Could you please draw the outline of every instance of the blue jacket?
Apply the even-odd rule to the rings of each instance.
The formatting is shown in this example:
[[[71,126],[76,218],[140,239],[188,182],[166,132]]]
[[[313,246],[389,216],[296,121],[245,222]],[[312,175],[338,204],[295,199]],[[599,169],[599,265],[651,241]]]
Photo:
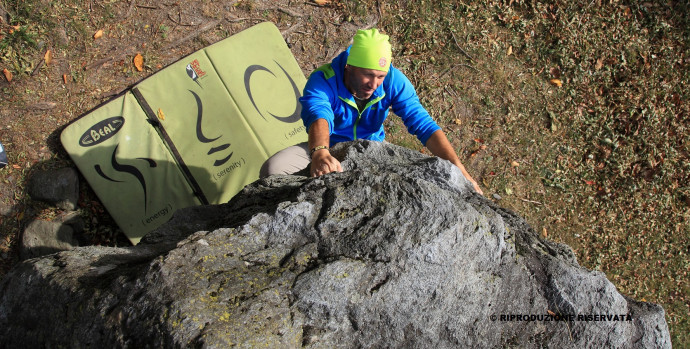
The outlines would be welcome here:
[[[329,64],[321,66],[311,74],[307,82],[300,100],[302,107],[301,117],[308,131],[311,124],[318,119],[323,118],[328,122],[330,133],[330,146],[340,142],[362,139],[383,141],[385,136],[383,125],[391,106],[394,113],[400,117],[410,133],[414,135],[425,145],[429,137],[440,128],[421,104],[414,88],[407,77],[400,71],[391,65],[390,69],[383,82],[375,91],[362,113],[360,114],[353,96],[347,89],[343,82],[344,70],[349,52],[349,48],[338,56]]]

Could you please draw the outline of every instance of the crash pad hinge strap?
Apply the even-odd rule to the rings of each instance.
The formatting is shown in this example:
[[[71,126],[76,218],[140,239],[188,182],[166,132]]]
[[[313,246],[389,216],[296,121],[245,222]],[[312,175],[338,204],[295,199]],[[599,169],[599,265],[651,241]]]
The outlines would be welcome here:
[[[144,97],[138,89],[139,88],[132,88],[131,91],[146,115],[150,124],[152,124],[163,140],[177,162],[185,178],[191,187],[194,193],[197,197],[204,205],[208,205],[209,202],[188,167],[185,163],[176,147],[157,117],[157,116]]]

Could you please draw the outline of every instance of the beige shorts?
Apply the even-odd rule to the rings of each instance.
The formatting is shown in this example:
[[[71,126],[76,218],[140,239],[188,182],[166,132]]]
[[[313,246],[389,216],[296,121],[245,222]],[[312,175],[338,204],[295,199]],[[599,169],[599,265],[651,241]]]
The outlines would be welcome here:
[[[308,143],[304,142],[284,149],[278,152],[265,161],[260,170],[260,178],[264,178],[276,174],[293,174],[309,166],[311,161],[308,148]]]

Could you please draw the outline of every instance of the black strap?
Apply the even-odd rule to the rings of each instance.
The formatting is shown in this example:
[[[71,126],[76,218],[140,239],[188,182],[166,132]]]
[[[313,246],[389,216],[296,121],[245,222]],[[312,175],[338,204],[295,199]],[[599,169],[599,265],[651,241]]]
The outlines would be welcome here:
[[[185,163],[176,147],[157,117],[157,116],[144,97],[138,89],[134,87],[131,91],[147,116],[148,121],[156,130],[161,137],[168,148],[171,152],[178,165],[182,171],[185,178],[193,190],[194,193],[201,202],[205,205],[209,204],[208,200],[203,193],[200,186],[194,178],[188,167]]]

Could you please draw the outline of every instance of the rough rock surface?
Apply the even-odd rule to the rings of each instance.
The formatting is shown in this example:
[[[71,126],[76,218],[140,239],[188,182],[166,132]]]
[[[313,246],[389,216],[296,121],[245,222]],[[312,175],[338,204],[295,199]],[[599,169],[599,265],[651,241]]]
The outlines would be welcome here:
[[[43,201],[52,204],[61,209],[70,211],[76,208],[79,195],[79,180],[77,171],[73,168],[64,168],[56,170],[52,170],[38,171],[31,176],[26,190],[33,200]]]
[[[389,144],[358,142],[332,150],[347,171],[314,179],[300,176],[275,176],[252,184],[227,204],[179,210],[170,222],[149,235],[137,246],[129,248],[84,247],[25,262],[13,269],[0,283],[0,344],[29,347],[227,347],[232,345],[272,347],[355,348],[406,347],[431,348],[479,347],[671,347],[663,309],[658,305],[636,301],[619,294],[603,273],[580,268],[569,247],[540,239],[520,217],[473,193],[465,178],[450,163]],[[536,321],[501,320],[501,315],[532,315]],[[546,321],[552,313],[569,321]],[[590,322],[576,316],[591,316]]]
[[[61,251],[68,250],[79,245],[74,236],[74,230],[71,226],[63,224],[59,222],[52,222],[40,220],[33,220],[27,227],[23,233],[20,243],[20,259],[27,259],[41,256]]]
[[[20,251],[20,257],[22,260],[41,256],[57,252],[71,249],[79,245],[76,235],[81,234],[83,230],[84,221],[75,212],[71,212],[53,221],[35,220],[28,224],[22,234],[19,247]]]

